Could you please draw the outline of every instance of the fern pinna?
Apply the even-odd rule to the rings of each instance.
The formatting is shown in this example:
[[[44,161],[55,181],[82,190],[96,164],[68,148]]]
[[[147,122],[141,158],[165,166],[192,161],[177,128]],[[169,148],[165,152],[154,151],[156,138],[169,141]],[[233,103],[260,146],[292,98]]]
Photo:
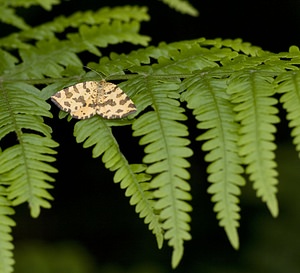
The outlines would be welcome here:
[[[226,80],[218,78],[212,79],[200,74],[196,75],[185,80],[184,84],[187,91],[183,94],[182,98],[188,102],[188,107],[193,109],[193,113],[199,122],[197,128],[207,130],[203,134],[198,137],[197,140],[205,141],[202,146],[202,150],[210,152],[205,157],[206,161],[211,162],[207,169],[209,174],[208,179],[212,184],[208,189],[209,193],[213,194],[212,201],[216,203],[214,210],[218,213],[217,217],[220,221],[220,225],[223,226],[232,245],[238,249],[239,243],[237,229],[239,225],[238,220],[240,218],[239,213],[238,200],[236,196],[240,194],[240,186],[244,185],[244,179],[241,174],[243,173],[242,162],[241,158],[238,153],[238,131],[239,127],[235,119],[235,114],[229,100],[229,96],[226,92]]]
[[[56,159],[52,156],[57,152],[52,149],[59,145],[51,138],[51,128],[43,123],[43,116],[52,116],[49,112],[49,106],[45,101],[38,97],[39,90],[25,83],[2,83],[0,87],[0,122],[1,126],[0,137],[1,141],[9,134],[15,132],[18,143],[5,149],[0,155],[0,174],[1,188],[4,193],[1,197],[1,206],[7,206],[0,209],[9,212],[8,206],[15,206],[28,201],[32,217],[37,217],[40,213],[40,207],[49,208],[50,204],[48,200],[52,200],[52,196],[48,193],[48,189],[53,188],[49,183],[55,180],[46,173],[53,173],[57,170],[49,164]],[[0,252],[2,272],[11,272],[12,255],[7,253],[11,248],[8,241],[6,244],[1,244],[2,248]],[[9,234],[12,221],[7,219],[7,216],[3,215],[1,225],[7,224],[6,228],[1,229],[1,233],[0,240],[4,240],[11,239]]]
[[[119,183],[130,203],[156,237],[160,249],[166,240],[173,249],[172,266],[176,267],[183,256],[185,240],[191,240],[190,223],[192,190],[189,182],[190,176],[188,169],[190,165],[188,158],[197,152],[190,149],[188,126],[192,126],[187,119],[186,110],[190,109],[197,122],[202,150],[206,152],[208,180],[211,184],[208,188],[220,226],[224,227],[230,242],[235,249],[239,247],[238,229],[240,216],[239,197],[241,189],[248,177],[257,193],[266,204],[273,216],[278,216],[277,179],[274,136],[278,122],[277,97],[286,110],[297,152],[300,146],[299,49],[292,46],[289,52],[277,54],[269,53],[240,40],[200,39],[146,47],[126,54],[112,53],[99,59],[100,49],[123,42],[146,46],[150,38],[139,33],[140,23],[149,19],[146,8],[139,7],[120,7],[112,9],[106,8],[93,12],[79,12],[67,17],[63,16],[36,27],[30,27],[15,14],[2,20],[13,20],[20,31],[0,38],[0,144],[0,271],[4,273],[13,272],[12,243],[11,228],[15,223],[10,217],[14,212],[13,207],[25,202],[29,204],[31,215],[36,218],[40,213],[41,208],[49,208],[52,197],[48,191],[52,186],[53,178],[51,174],[58,172],[52,165],[58,144],[52,138],[51,129],[43,119],[52,117],[50,104],[44,101],[63,87],[89,80],[101,80],[94,72],[85,73],[78,53],[87,52],[100,60],[86,65],[108,76],[107,80],[126,80],[119,85],[137,105],[137,113],[124,120],[106,120],[98,116],[89,119],[76,122],[74,132],[77,142],[82,143],[84,148],[93,147],[93,157],[101,157],[106,168],[114,172],[114,182]],[[144,149],[145,154],[141,162],[129,162],[120,150],[118,143],[112,132],[111,126],[131,125],[133,137]],[[176,8],[180,8],[181,1],[164,1],[168,3],[176,3]],[[186,6],[184,12],[193,13],[192,7]],[[69,28],[78,29],[69,34]]]
[[[143,99],[149,102],[153,109],[138,117],[133,124],[133,136],[142,136],[139,142],[142,145],[146,145],[145,150],[146,155],[143,160],[148,166],[146,172],[155,176],[150,183],[150,187],[154,190],[153,194],[156,201],[154,207],[159,213],[162,226],[165,231],[164,238],[169,240],[169,245],[173,247],[172,266],[176,267],[180,260],[183,254],[183,246],[184,240],[190,240],[189,227],[191,206],[186,201],[191,199],[189,183],[186,181],[190,176],[186,169],[189,165],[188,161],[184,158],[192,156],[192,152],[190,148],[186,147],[190,141],[185,138],[188,134],[187,127],[179,122],[186,120],[186,116],[182,113],[184,109],[180,107],[178,100],[178,94],[179,82],[150,80],[141,78],[140,85],[144,86],[143,91]]]

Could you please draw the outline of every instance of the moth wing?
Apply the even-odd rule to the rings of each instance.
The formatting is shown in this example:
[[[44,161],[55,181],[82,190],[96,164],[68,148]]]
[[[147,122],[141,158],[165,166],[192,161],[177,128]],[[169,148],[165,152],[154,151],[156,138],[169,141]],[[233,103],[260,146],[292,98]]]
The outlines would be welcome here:
[[[123,90],[116,85],[112,83],[101,81],[103,91],[102,89],[103,95],[99,97],[100,99],[99,103],[99,107],[97,110],[97,114],[107,119],[112,119],[123,118],[132,113],[136,112],[136,107],[133,102],[123,91]]]
[[[51,96],[51,100],[61,109],[64,111],[69,112],[71,116],[77,119],[85,119],[90,117],[96,114],[97,102],[97,91],[99,87],[99,82],[88,81],[88,82],[79,83],[75,85],[65,88]]]

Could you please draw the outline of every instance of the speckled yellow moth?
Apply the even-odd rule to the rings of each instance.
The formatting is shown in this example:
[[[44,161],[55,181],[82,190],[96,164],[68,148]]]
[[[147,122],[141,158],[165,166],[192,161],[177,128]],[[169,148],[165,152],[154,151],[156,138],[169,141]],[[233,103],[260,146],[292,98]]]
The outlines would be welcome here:
[[[61,109],[64,111],[69,112],[72,117],[78,119],[87,119],[97,114],[106,119],[116,119],[123,118],[130,114],[136,112],[136,107],[133,102],[123,91],[123,90],[116,85],[112,83],[103,80],[99,81],[89,81],[81,83],[65,88],[51,96],[51,100]]]

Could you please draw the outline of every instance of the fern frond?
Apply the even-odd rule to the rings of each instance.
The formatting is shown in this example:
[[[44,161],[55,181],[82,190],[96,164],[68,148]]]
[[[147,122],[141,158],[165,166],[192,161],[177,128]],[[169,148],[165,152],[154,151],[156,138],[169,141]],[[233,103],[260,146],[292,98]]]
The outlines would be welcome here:
[[[57,17],[53,21],[42,24],[38,26],[14,33],[6,37],[0,38],[0,45],[9,49],[14,48],[30,49],[30,45],[26,43],[29,40],[51,40],[49,41],[55,40],[57,33],[61,33],[70,27],[79,29],[79,33],[66,34],[68,39],[74,42],[69,45],[72,51],[80,52],[94,45],[93,42],[95,42],[101,46],[106,45],[111,43],[115,44],[123,41],[130,42],[134,44],[140,44],[145,45],[149,42],[149,37],[138,34],[141,22],[149,20],[149,16],[145,7],[132,7],[127,6],[123,7],[107,8],[109,7],[102,8],[97,11],[76,12],[68,17],[62,16]],[[97,32],[96,37],[91,34]],[[92,53],[96,49],[91,49]],[[100,55],[98,50],[96,55]]]
[[[145,46],[149,43],[149,37],[138,34],[140,27],[139,22],[135,21],[128,22],[124,22],[117,20],[115,20],[110,23],[105,23],[98,26],[95,25],[91,26],[82,25],[79,29],[79,34],[69,34],[68,37],[73,43],[72,47],[81,49],[80,47],[88,50],[92,53],[96,55],[101,55],[93,48],[96,46],[103,47],[107,47],[108,44],[115,44],[124,42],[128,42],[134,44],[139,44]]]
[[[10,6],[15,7],[23,7],[27,8],[31,6],[37,5],[41,6],[45,9],[47,10],[51,10],[52,6],[56,4],[60,3],[60,0],[9,0],[11,1],[6,1],[4,2],[8,2]]]
[[[0,176],[2,185],[7,185],[8,197],[14,206],[28,201],[32,217],[37,217],[40,212],[40,207],[50,208],[50,204],[47,200],[52,200],[51,196],[46,190],[52,187],[46,181],[52,182],[54,179],[50,177],[47,173],[53,173],[57,170],[46,163],[55,161],[55,158],[51,156],[56,153],[52,148],[59,145],[51,139],[51,128],[44,124],[42,116],[52,116],[49,112],[49,105],[44,101],[38,97],[38,90],[32,86],[24,83],[3,83],[0,87],[0,140],[10,133],[15,132],[19,143],[4,150],[0,156]]]
[[[23,7],[27,8],[33,5],[39,5],[43,7],[44,9],[49,10],[51,9],[52,5],[56,4],[60,1],[56,0],[23,0],[3,1],[4,0],[0,1],[0,15],[1,13],[0,20],[2,22],[16,27],[23,30],[27,30],[31,27],[25,22],[23,18],[17,15],[16,12],[15,7]]]
[[[254,46],[250,43],[249,42],[245,42],[241,39],[240,38],[234,39],[222,39],[219,38],[211,40],[211,39],[204,41],[204,44],[208,45],[212,45],[217,48],[229,48],[237,52],[241,52],[247,55],[249,55],[253,57],[258,56],[262,51],[260,47]]]
[[[14,67],[15,65],[18,61],[18,59],[9,53],[5,51],[0,49],[0,75],[4,75],[6,72],[8,70]]]
[[[185,75],[189,77],[192,71],[213,68],[218,68],[217,62],[223,62],[223,60],[230,60],[235,58],[238,54],[230,48],[221,45],[221,42],[217,42],[213,40],[206,40],[205,38],[195,39],[195,40],[176,42],[168,44],[162,42],[157,47],[151,46],[133,51],[128,54],[119,54],[113,53],[108,57],[104,57],[100,59],[100,64],[91,63],[89,66],[106,75],[113,75],[114,72],[125,70],[129,70],[133,73],[145,74],[150,75],[155,71],[155,75],[161,75],[156,77],[161,79],[163,74],[167,78],[173,77],[177,78]],[[152,59],[153,62],[153,66],[146,66],[142,64],[150,64]],[[240,42],[242,48],[243,47],[242,42]],[[211,49],[207,48],[209,47],[214,47]],[[115,77],[108,77],[112,79]],[[247,46],[251,49],[250,45]]]
[[[16,15],[15,10],[7,6],[1,5],[0,6],[0,12],[1,16],[0,17],[0,21],[7,24],[12,25],[18,28],[23,29],[28,29],[29,27],[22,18]]]
[[[26,49],[20,49],[19,53],[23,61],[23,62],[14,69],[10,71],[10,77],[14,79],[40,79],[45,76],[54,77],[60,77],[64,70],[62,66],[82,66],[81,60],[77,57],[76,52],[73,45],[67,41],[61,41],[54,39],[46,41],[38,41],[35,46],[30,46]]]
[[[8,40],[0,40],[0,45],[6,46],[6,42],[16,44],[20,44],[19,54],[23,62],[10,70],[8,75],[6,75],[6,79],[41,79],[45,76],[59,78],[64,71],[64,67],[81,67],[82,63],[76,54],[80,52],[87,51],[99,56],[100,54],[99,47],[106,47],[110,44],[115,44],[123,42],[129,42],[135,44],[148,45],[149,37],[138,34],[140,26],[138,21],[133,20],[128,22],[118,20],[112,20],[112,21],[90,26],[84,24],[79,26],[79,33],[67,34],[67,40],[59,40],[54,37],[48,39],[37,41],[35,45],[26,44],[24,47],[20,41],[13,42],[9,36]],[[14,38],[19,39],[15,35]],[[38,35],[38,32],[34,34]]]
[[[146,145],[145,149],[146,155],[143,160],[145,164],[149,164],[146,172],[152,175],[156,175],[150,183],[152,189],[154,189],[154,196],[157,200],[154,207],[160,212],[160,217],[163,222],[163,227],[166,231],[164,238],[169,241],[168,244],[173,247],[172,263],[172,267],[176,267],[183,255],[183,244],[185,240],[189,240],[191,237],[189,232],[190,228],[189,224],[190,220],[189,212],[191,211],[191,207],[186,201],[191,200],[191,195],[189,194],[190,186],[187,181],[189,178],[189,174],[186,169],[190,165],[185,158],[192,155],[192,151],[186,147],[190,142],[185,138],[188,134],[187,127],[178,121],[186,120],[186,116],[181,112],[185,111],[179,106],[178,100],[179,96],[177,92],[179,85],[174,82],[160,82],[153,80],[141,79],[140,84],[146,92],[143,94],[144,100],[150,101],[151,105],[154,110],[146,113],[137,118],[133,124],[134,136],[143,136],[140,140],[140,145]]]
[[[200,135],[196,140],[205,141],[202,146],[202,150],[210,152],[205,157],[206,161],[211,162],[207,169],[209,175],[207,180],[213,184],[208,189],[209,193],[213,194],[212,201],[216,203],[214,207],[220,226],[223,226],[231,243],[234,248],[238,248],[239,242],[237,229],[239,225],[238,221],[240,217],[239,213],[240,209],[238,205],[239,200],[236,195],[240,195],[240,186],[243,186],[245,182],[241,174],[243,174],[242,161],[238,153],[238,133],[239,125],[234,121],[235,114],[226,91],[227,86],[225,79],[215,79],[208,76],[202,76],[196,75],[183,81],[184,87],[187,91],[182,94],[182,99],[187,101],[188,108],[193,109],[193,113],[199,122],[197,128],[206,130],[206,132]]]
[[[12,239],[11,232],[11,226],[15,226],[15,222],[8,216],[14,214],[14,210],[11,208],[11,204],[7,197],[7,192],[5,187],[0,186],[0,272],[5,273],[9,273],[13,272],[13,266],[14,262],[12,250],[13,250],[13,244],[11,243]],[[0,176],[0,184],[1,182],[1,174]],[[1,157],[1,152],[0,155]]]
[[[193,16],[198,16],[199,14],[198,10],[191,5],[187,0],[159,0],[161,1],[168,5],[171,8],[175,9],[175,10],[180,12],[184,14],[187,14]]]
[[[132,51],[128,54],[119,54],[113,53],[108,57],[101,58],[99,64],[91,63],[88,66],[107,75],[112,75],[120,71],[125,70],[144,75],[149,75],[153,73],[159,78],[164,75],[168,78],[172,77],[176,78],[185,76],[189,77],[194,70],[204,70],[212,72],[211,68],[216,68],[215,74],[220,75],[219,67],[217,62],[227,62],[232,60],[239,56],[237,52],[233,51],[230,47],[230,43],[235,44],[236,48],[240,50],[248,51],[253,54],[258,51],[257,47],[252,46],[248,43],[244,43],[241,41],[235,41],[229,40],[223,43],[219,39],[213,40],[208,40],[204,38],[195,39],[195,40],[176,42],[168,44],[162,42],[156,47],[152,46]],[[257,63],[263,63],[268,57],[257,60]],[[243,68],[243,63],[241,66],[240,61],[236,65]],[[153,66],[145,65],[150,63],[153,61]],[[234,67],[231,68],[230,73],[234,72]],[[253,67],[253,64],[248,64],[248,66]],[[248,62],[244,60],[246,65]],[[224,70],[221,72],[224,74]]]
[[[243,162],[246,166],[246,172],[249,176],[250,180],[254,182],[253,187],[257,192],[257,196],[262,198],[267,205],[270,211],[275,218],[278,214],[278,204],[276,196],[277,189],[276,187],[278,174],[276,170],[275,154],[276,144],[274,143],[276,128],[273,123],[279,123],[279,119],[276,115],[279,110],[273,106],[277,103],[276,99],[271,97],[275,92],[272,83],[274,78],[263,75],[263,73],[254,73],[243,71],[234,75],[230,80],[227,93],[231,94],[231,102],[238,104],[234,109],[237,113],[236,120],[241,123],[239,144],[240,146],[240,154],[243,158]]]
[[[125,195],[130,198],[130,204],[136,206],[136,211],[152,231],[156,237],[159,248],[162,248],[163,238],[163,231],[157,214],[153,205],[153,193],[150,188],[149,183],[150,176],[144,173],[145,166],[138,164],[129,164],[128,162],[119,149],[118,143],[115,139],[109,126],[110,122],[98,117],[94,117],[90,119],[77,122],[74,129],[74,134],[78,143],[84,142],[83,147],[85,148],[93,146],[93,157],[95,158],[102,155],[102,160],[106,168],[116,172],[114,176],[114,183],[120,183],[121,188],[126,190]]]
[[[289,122],[289,127],[292,127],[291,135],[293,138],[293,142],[296,147],[296,151],[298,151],[298,155],[300,158],[300,74],[298,70],[293,72],[288,72],[284,73],[278,77],[277,77],[275,81],[279,86],[275,89],[278,93],[282,94],[280,100],[287,112],[287,116],[286,117]]]
[[[237,54],[228,48],[215,48],[211,49],[207,48],[207,44],[214,44],[209,41],[203,38],[189,41],[176,42],[168,44],[162,43],[156,48],[153,51],[156,55],[159,63],[152,66],[161,73],[174,73],[175,75],[179,73],[189,73],[195,70],[200,70],[217,67],[219,66],[216,62],[223,60],[221,59],[234,58]]]

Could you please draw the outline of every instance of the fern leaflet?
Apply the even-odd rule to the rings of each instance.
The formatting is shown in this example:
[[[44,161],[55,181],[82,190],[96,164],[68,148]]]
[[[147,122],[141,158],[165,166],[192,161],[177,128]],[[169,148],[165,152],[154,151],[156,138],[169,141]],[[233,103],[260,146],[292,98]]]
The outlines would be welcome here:
[[[2,83],[0,90],[0,140],[10,133],[15,131],[19,143],[4,150],[0,156],[0,165],[1,185],[8,185],[8,197],[14,206],[25,202],[29,202],[32,217],[37,217],[40,212],[40,207],[50,208],[50,203],[46,200],[53,199],[47,191],[51,186],[45,181],[55,181],[47,173],[53,173],[57,170],[46,163],[52,162],[56,159],[52,155],[56,153],[52,148],[56,147],[58,144],[51,139],[51,128],[44,124],[42,116],[49,116],[49,105],[38,97],[38,90],[32,86],[24,83]]]
[[[45,23],[38,26],[21,31],[13,33],[9,36],[0,38],[0,45],[9,49],[19,48],[28,51],[31,47],[26,40],[35,40],[47,42],[56,40],[56,33],[60,33],[69,27],[78,28],[79,33],[68,33],[66,41],[70,41],[69,47],[72,51],[79,52],[88,50],[99,56],[100,52],[95,45],[99,45],[100,47],[104,47],[111,43],[116,44],[124,41],[139,44],[146,45],[150,39],[146,36],[138,34],[141,21],[150,20],[145,7],[133,7],[125,6],[127,7],[103,8],[96,11],[77,12],[68,17],[60,16],[50,22]],[[45,48],[52,45],[51,44],[43,43]]]
[[[152,189],[154,189],[154,196],[157,200],[155,204],[155,208],[160,211],[160,217],[163,222],[163,227],[166,231],[164,238],[169,241],[169,245],[173,247],[172,263],[172,267],[176,267],[183,255],[183,242],[191,238],[189,232],[190,228],[189,225],[190,217],[188,213],[192,208],[186,201],[190,200],[192,196],[188,193],[190,186],[186,180],[189,179],[189,174],[186,169],[190,165],[185,158],[192,155],[192,151],[186,147],[190,141],[184,138],[188,135],[187,127],[179,122],[185,120],[186,116],[182,113],[183,109],[179,107],[177,88],[178,90],[179,86],[176,82],[159,82],[141,78],[140,82],[140,86],[144,86],[144,100],[150,102],[154,110],[141,115],[133,124],[134,136],[143,136],[140,140],[140,145],[147,145],[145,148],[146,155],[143,159],[144,163],[150,164],[145,172],[155,176],[150,183]]]
[[[11,208],[11,204],[7,197],[7,192],[5,187],[0,186],[0,272],[5,273],[9,273],[13,272],[13,268],[14,260],[12,256],[13,244],[11,243],[12,239],[11,232],[11,226],[15,226],[15,222],[8,216],[14,214],[14,210]],[[1,180],[1,174],[0,176],[0,182]],[[1,156],[1,151],[0,154]]]
[[[0,13],[1,15],[0,20],[4,23],[12,25],[21,29],[25,29],[29,28],[29,27],[22,18],[16,15],[15,10],[7,6],[0,5]]]
[[[291,134],[293,138],[293,143],[295,144],[297,152],[300,158],[300,75],[298,70],[294,72],[284,73],[278,77],[277,76],[276,82],[279,86],[275,89],[279,93],[283,93],[279,101],[282,102],[284,107],[288,113],[286,117],[289,121],[289,127],[293,128]]]
[[[228,96],[226,92],[227,85],[225,79],[216,79],[203,75],[198,74],[183,81],[184,86],[187,91],[183,93],[182,99],[186,100],[189,108],[193,109],[193,113],[199,122],[196,128],[208,130],[196,139],[205,141],[201,148],[205,151],[210,151],[205,157],[205,161],[212,162],[206,170],[209,174],[208,181],[213,184],[207,189],[209,193],[213,194],[212,201],[216,203],[213,209],[218,213],[217,217],[220,221],[220,226],[224,227],[227,235],[233,247],[238,248],[239,244],[237,229],[239,225],[238,220],[240,217],[239,213],[240,207],[236,204],[240,201],[236,196],[240,194],[239,187],[245,184],[242,174],[244,169],[241,167],[242,161],[238,153],[238,124],[234,122],[235,116]]]
[[[197,9],[196,9],[186,0],[159,0],[161,1],[168,5],[170,7],[184,14],[187,14],[193,16],[198,16],[199,13]]]
[[[276,99],[271,97],[275,92],[272,83],[274,78],[266,76],[261,73],[243,71],[239,73],[235,73],[230,80],[227,93],[231,94],[231,102],[237,104],[234,109],[237,113],[236,119],[241,123],[239,144],[240,146],[240,154],[243,158],[243,163],[247,165],[246,172],[249,176],[250,180],[254,182],[253,186],[257,192],[257,196],[262,198],[267,205],[270,211],[275,218],[278,214],[278,204],[276,196],[277,189],[276,184],[278,183],[275,158],[275,152],[276,146],[274,142],[274,134],[276,131],[274,124],[279,122],[279,118],[275,115],[279,110],[273,106],[277,103]]]

